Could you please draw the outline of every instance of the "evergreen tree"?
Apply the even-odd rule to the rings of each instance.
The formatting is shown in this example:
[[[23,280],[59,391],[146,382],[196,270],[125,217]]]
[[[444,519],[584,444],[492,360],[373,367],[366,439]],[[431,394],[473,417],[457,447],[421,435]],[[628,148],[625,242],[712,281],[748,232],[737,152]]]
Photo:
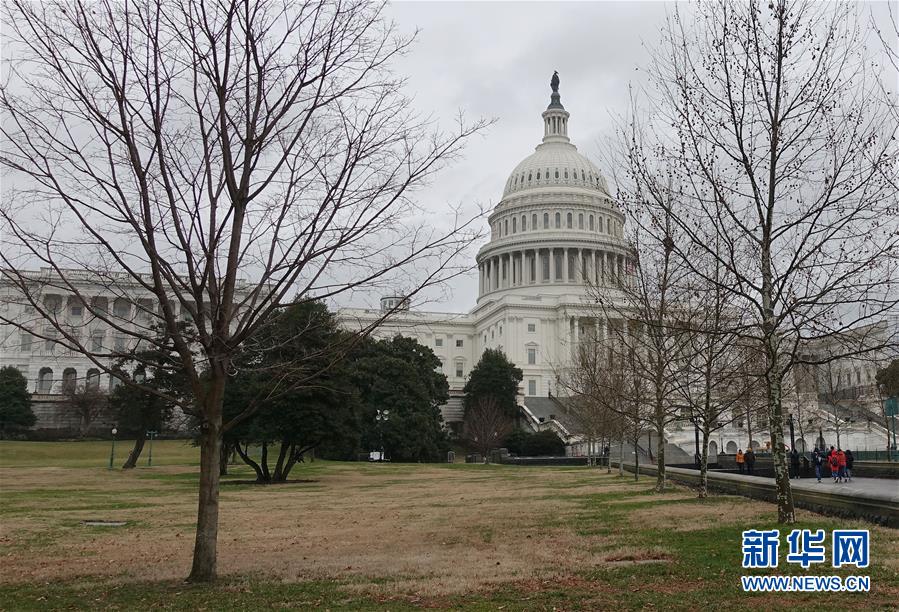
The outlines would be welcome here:
[[[31,395],[27,390],[27,381],[23,374],[16,368],[11,366],[0,367],[0,439],[8,433],[34,426],[36,419],[31,407]]]
[[[464,388],[464,406],[466,414],[484,399],[492,398],[510,419],[515,417],[517,412],[516,398],[518,394],[518,388],[523,378],[522,370],[509,360],[501,350],[488,348],[484,352],[480,360],[472,370]]]
[[[432,350],[413,339],[397,336],[389,340],[367,341],[360,349],[352,367],[354,381],[363,403],[363,421],[366,425],[363,443],[365,449],[382,449],[382,444],[389,458],[399,461],[441,461],[449,448],[447,436],[442,424],[440,406],[448,400],[448,384],[445,375],[439,371],[440,362]],[[388,410],[389,414],[387,421],[376,421],[377,410]]]

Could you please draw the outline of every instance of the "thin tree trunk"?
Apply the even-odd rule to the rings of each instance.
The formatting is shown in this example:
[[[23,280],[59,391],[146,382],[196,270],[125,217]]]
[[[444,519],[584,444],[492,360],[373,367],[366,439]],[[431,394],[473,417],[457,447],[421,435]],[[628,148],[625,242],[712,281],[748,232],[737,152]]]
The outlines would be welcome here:
[[[619,447],[619,476],[624,476],[624,471],[623,465],[624,459],[623,453],[624,445],[624,435],[622,434],[619,441],[620,442]]]
[[[700,470],[700,475],[699,498],[706,498],[708,495],[708,459],[709,437],[708,425],[706,425],[702,431],[702,442]]]
[[[656,459],[657,469],[657,477],[656,484],[654,488],[655,492],[664,492],[666,482],[665,463],[665,442],[664,433],[662,425],[664,420],[661,405],[657,406],[657,455]]]
[[[769,392],[770,414],[769,423],[771,438],[778,510],[778,522],[788,524],[795,522],[795,512],[784,444],[782,405],[781,383],[779,377],[769,383]]]
[[[269,470],[267,462],[268,458],[268,443],[263,441],[261,449],[260,466],[262,470],[264,476],[265,482],[271,482],[272,480],[271,474]]]
[[[285,438],[281,443],[277,461],[272,478],[273,482],[282,482],[286,479],[286,475],[283,473],[285,460],[289,450],[292,446]]]
[[[210,582],[216,579],[217,538],[219,507],[219,464],[221,457],[222,416],[221,412],[224,383],[224,379],[212,383],[215,388],[209,390],[209,395],[206,399],[205,413],[206,417],[201,427],[200,443],[201,455],[197,526],[192,568],[187,580],[191,582]]]
[[[221,452],[220,465],[219,472],[220,476],[226,476],[228,469],[228,458],[231,452],[232,443],[222,442],[221,448]]]
[[[634,474],[634,480],[637,481],[639,480],[639,435],[635,435],[634,442],[635,467]]]
[[[253,460],[245,449],[242,449],[238,441],[235,445],[235,449],[240,458],[255,471],[257,478],[257,482],[262,483],[266,482],[265,477],[261,468],[258,463]]]
[[[122,469],[132,469],[136,467],[138,460],[140,456],[146,440],[146,432],[142,430],[138,434],[133,447],[125,463],[123,464]]]

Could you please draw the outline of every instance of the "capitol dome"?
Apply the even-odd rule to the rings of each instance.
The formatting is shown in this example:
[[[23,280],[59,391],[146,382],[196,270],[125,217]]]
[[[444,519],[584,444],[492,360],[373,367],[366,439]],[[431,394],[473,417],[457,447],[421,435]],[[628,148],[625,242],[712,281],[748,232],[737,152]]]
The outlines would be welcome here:
[[[477,259],[481,279],[479,301],[497,299],[502,295],[526,296],[549,291],[560,295],[571,291],[582,292],[585,285],[602,286],[616,283],[632,264],[631,250],[624,239],[624,216],[610,196],[606,181],[599,169],[571,143],[568,133],[569,112],[561,104],[558,78],[554,74],[550,104],[541,114],[544,131],[542,140],[535,150],[515,167],[505,183],[502,198],[489,217],[490,241],[480,249]]]

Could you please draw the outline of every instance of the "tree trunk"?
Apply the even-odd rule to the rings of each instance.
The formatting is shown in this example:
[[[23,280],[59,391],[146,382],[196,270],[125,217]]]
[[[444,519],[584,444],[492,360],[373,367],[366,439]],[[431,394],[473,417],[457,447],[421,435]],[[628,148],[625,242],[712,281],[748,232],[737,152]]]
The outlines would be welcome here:
[[[264,478],[264,482],[272,482],[271,472],[269,470],[267,462],[268,458],[268,443],[263,441],[261,449],[261,455],[259,464],[261,468]]]
[[[634,456],[635,461],[634,480],[637,481],[639,480],[639,435],[635,435],[634,442]]]
[[[655,492],[664,492],[666,482],[665,465],[665,441],[663,427],[664,418],[661,406],[657,406],[657,455],[656,459],[657,469],[657,477],[656,484],[654,488]]]
[[[219,476],[226,476],[228,468],[228,458],[230,454],[231,450],[231,444],[223,441],[221,445],[221,453],[219,471]]]
[[[211,382],[204,408],[205,418],[201,427],[200,441],[201,455],[198,508],[196,534],[192,570],[186,581],[190,582],[210,582],[216,579],[217,538],[219,507],[219,466],[221,455],[222,416],[221,412],[224,384],[223,380]]]
[[[620,442],[619,447],[619,476],[624,476],[624,471],[623,465],[624,459],[623,453],[624,445],[624,436],[622,432],[619,442]]]
[[[769,400],[770,410],[769,423],[775,476],[779,523],[792,524],[795,520],[795,514],[784,442],[782,406],[782,393],[779,375],[769,383]]]
[[[258,463],[253,460],[245,449],[242,449],[239,442],[237,442],[234,447],[237,453],[245,464],[249,465],[255,471],[258,484],[266,482],[264,474]]]
[[[285,460],[287,457],[288,451],[293,447],[286,439],[281,441],[280,448],[274,472],[272,476],[272,482],[282,482],[286,479],[286,475],[284,472]]]
[[[132,469],[136,467],[138,460],[140,456],[146,440],[146,432],[142,429],[138,434],[133,447],[125,463],[123,464],[122,469]]]
[[[700,469],[700,481],[698,498],[706,498],[708,495],[708,459],[709,435],[708,426],[706,425],[702,431],[702,441]]]

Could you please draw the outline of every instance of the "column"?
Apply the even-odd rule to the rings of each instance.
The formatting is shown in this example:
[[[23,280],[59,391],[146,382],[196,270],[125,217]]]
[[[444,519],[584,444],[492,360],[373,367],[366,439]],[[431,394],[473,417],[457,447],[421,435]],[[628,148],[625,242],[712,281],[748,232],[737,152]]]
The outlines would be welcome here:
[[[591,262],[590,271],[590,282],[595,285],[597,284],[597,270],[596,266],[597,262],[596,256],[596,252],[593,248],[590,251]]]
[[[570,281],[569,274],[569,263],[568,258],[569,254],[569,250],[566,246],[563,250],[562,280],[562,282],[566,283]]]
[[[549,253],[548,279],[550,283],[554,282],[556,277],[555,254],[556,249],[553,248],[548,249]]]
[[[490,279],[491,291],[498,289],[498,278],[497,261],[496,257],[491,257],[490,262],[491,268]]]

